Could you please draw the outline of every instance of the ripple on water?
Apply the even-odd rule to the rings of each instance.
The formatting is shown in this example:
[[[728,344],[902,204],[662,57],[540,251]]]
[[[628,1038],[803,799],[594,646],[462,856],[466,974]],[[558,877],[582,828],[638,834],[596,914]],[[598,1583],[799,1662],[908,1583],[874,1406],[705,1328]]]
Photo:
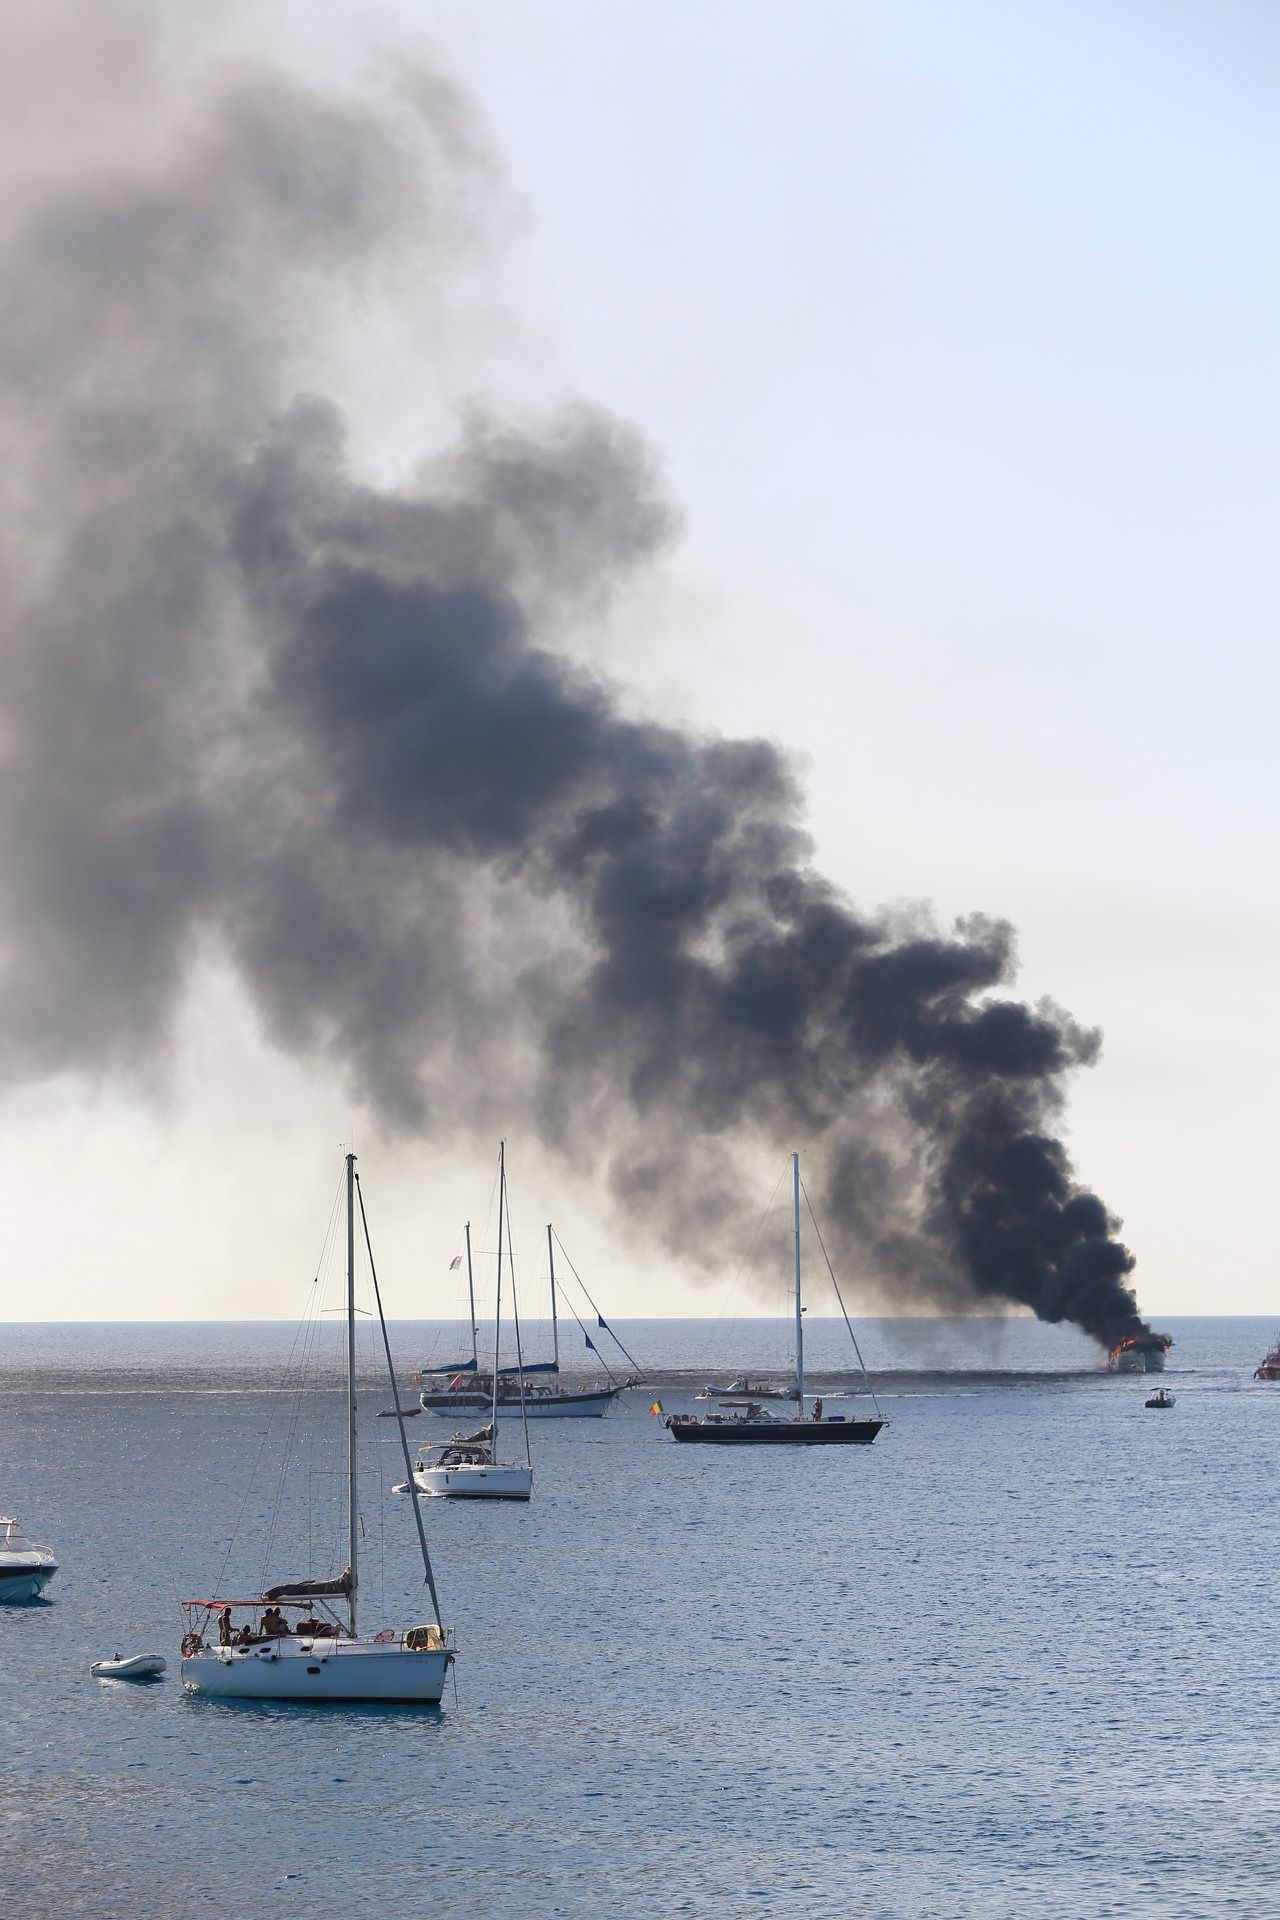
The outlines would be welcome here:
[[[217,1575],[266,1419],[267,1396],[147,1392],[75,1397],[6,1389],[3,1458],[25,1522],[56,1544],[63,1565],[49,1605],[0,1615],[7,1718],[0,1810],[8,1881],[31,1890],[26,1911],[76,1915],[323,1913],[369,1916],[436,1909],[460,1920],[598,1920],[603,1914],[777,1916],[1200,1915],[1269,1911],[1275,1807],[1270,1660],[1275,1585],[1266,1512],[1280,1399],[1180,1385],[1178,1410],[1153,1434],[1131,1404],[1142,1383],[1024,1381],[1017,1387],[910,1393],[874,1450],[770,1458],[679,1449],[638,1409],[587,1430],[537,1430],[538,1498],[525,1510],[433,1506],[426,1512],[448,1611],[461,1636],[458,1698],[436,1711],[223,1706],[182,1696],[175,1677],[146,1693],[92,1682],[87,1662],[131,1643],[176,1654],[176,1597]],[[366,1616],[382,1621],[421,1613],[401,1503],[389,1503],[385,1554],[374,1496],[401,1473],[391,1453],[369,1480]],[[330,1551],[333,1448],[309,1429],[290,1519],[301,1554]],[[252,1583],[261,1575],[258,1539],[230,1569]]]

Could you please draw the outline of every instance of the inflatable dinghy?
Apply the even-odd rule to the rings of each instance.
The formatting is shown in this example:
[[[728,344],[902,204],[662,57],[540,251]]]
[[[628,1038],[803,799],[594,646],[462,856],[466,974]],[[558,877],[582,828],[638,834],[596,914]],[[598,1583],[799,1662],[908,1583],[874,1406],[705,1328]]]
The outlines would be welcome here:
[[[157,1654],[141,1654],[123,1658],[118,1656],[112,1659],[99,1661],[92,1664],[89,1670],[93,1677],[131,1680],[156,1678],[164,1674],[166,1667],[165,1659]]]

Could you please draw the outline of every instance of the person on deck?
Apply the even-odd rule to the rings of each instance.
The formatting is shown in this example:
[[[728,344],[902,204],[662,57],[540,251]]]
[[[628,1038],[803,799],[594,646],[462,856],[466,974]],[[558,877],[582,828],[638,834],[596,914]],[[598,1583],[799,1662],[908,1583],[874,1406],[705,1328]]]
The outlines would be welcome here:
[[[221,1610],[219,1616],[219,1642],[221,1646],[230,1646],[233,1642],[233,1635],[231,1619],[231,1609],[225,1605]]]

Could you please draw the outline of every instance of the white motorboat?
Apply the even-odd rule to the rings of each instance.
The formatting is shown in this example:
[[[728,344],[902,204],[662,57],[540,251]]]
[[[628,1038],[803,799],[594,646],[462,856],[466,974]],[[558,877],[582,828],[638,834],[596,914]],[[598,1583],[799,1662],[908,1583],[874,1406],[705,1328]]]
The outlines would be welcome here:
[[[94,1662],[89,1669],[91,1676],[102,1679],[115,1679],[132,1681],[153,1679],[163,1676],[167,1669],[165,1658],[157,1654],[142,1654],[128,1657],[115,1656],[111,1659]]]
[[[16,1519],[0,1516],[0,1602],[25,1602],[38,1598],[57,1571],[58,1564],[51,1550],[35,1543],[23,1534]]]
[[[438,1704],[454,1654],[451,1635],[443,1626],[417,1492],[410,1488],[425,1580],[435,1615],[434,1623],[362,1636],[358,1630],[360,1518],[357,1499],[357,1435],[355,1382],[355,1203],[357,1194],[372,1286],[393,1395],[396,1380],[353,1153],[346,1155],[347,1284],[347,1387],[346,1394],[348,1563],[337,1578],[286,1582],[250,1599],[207,1598],[183,1602],[188,1628],[182,1642],[181,1678],[187,1691],[216,1698],[327,1702]],[[413,1477],[402,1415],[397,1421],[406,1474]]]
[[[442,1447],[430,1450],[416,1465],[411,1479],[419,1491],[436,1497],[528,1500],[532,1495],[533,1475],[521,1359],[518,1306],[516,1302],[514,1261],[511,1254],[510,1227],[505,1170],[505,1142],[501,1142],[499,1156],[497,1235],[498,1239],[491,1410],[489,1425],[470,1436],[457,1435]],[[516,1377],[526,1459],[524,1463],[503,1463],[498,1456],[499,1423],[502,1404],[499,1388],[504,1229],[510,1275],[517,1348]]]
[[[797,1397],[795,1387],[781,1387],[754,1380],[746,1376],[738,1376],[726,1386],[708,1382],[695,1397],[700,1400],[736,1400],[747,1399],[758,1401],[771,1399],[795,1401]]]

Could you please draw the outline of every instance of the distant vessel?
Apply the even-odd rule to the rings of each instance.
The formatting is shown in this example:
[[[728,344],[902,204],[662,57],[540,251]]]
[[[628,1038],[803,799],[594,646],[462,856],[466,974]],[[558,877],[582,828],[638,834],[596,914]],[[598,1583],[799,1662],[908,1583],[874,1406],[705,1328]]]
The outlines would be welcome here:
[[[1156,1373],[1164,1371],[1166,1354],[1173,1344],[1171,1337],[1150,1332],[1129,1337],[1116,1343],[1111,1349],[1108,1358],[1108,1370],[1112,1373]]]
[[[51,1550],[34,1543],[23,1534],[16,1519],[0,1516],[0,1602],[24,1602],[37,1598],[57,1571],[58,1564]]]
[[[801,1293],[801,1234],[799,1154],[792,1155],[793,1195],[794,1283],[796,1371],[793,1396],[797,1404],[796,1414],[780,1416],[769,1413],[758,1398],[722,1402],[722,1410],[702,1416],[672,1414],[664,1423],[678,1442],[729,1445],[790,1445],[871,1444],[884,1424],[863,1367],[863,1377],[877,1414],[875,1418],[851,1419],[841,1415],[823,1416],[821,1398],[815,1399],[811,1415],[805,1409],[802,1300]],[[828,1261],[828,1269],[843,1313],[843,1303]],[[844,1316],[852,1339],[854,1332]]]
[[[1280,1379],[1280,1333],[1277,1333],[1262,1362],[1255,1371],[1254,1378],[1270,1382]]]
[[[520,1349],[519,1321],[514,1262],[510,1250],[510,1229],[505,1172],[505,1142],[501,1142],[499,1155],[498,1236],[491,1413],[489,1424],[470,1436],[455,1435],[451,1442],[416,1463],[412,1482],[423,1492],[437,1497],[464,1498],[501,1498],[528,1501],[532,1494],[533,1476]],[[524,1438],[525,1463],[502,1463],[498,1456],[501,1369],[499,1365],[505,1226],[517,1347],[516,1386]]]
[[[347,1437],[347,1565],[337,1577],[293,1581],[270,1588],[255,1599],[196,1599],[182,1603],[189,1624],[181,1645],[181,1679],[188,1692],[227,1699],[280,1701],[438,1704],[454,1654],[443,1626],[416,1491],[412,1500],[425,1577],[435,1615],[434,1624],[361,1636],[357,1629],[361,1527],[357,1489],[357,1436],[355,1374],[355,1155],[345,1155],[347,1250],[346,1319],[347,1372],[343,1416]],[[392,1391],[395,1379],[361,1197],[360,1214]],[[411,1475],[409,1451],[402,1420],[398,1423],[406,1473]],[[233,1609],[247,1610],[248,1618],[238,1631],[233,1630]],[[217,1639],[211,1643],[204,1637],[217,1616]],[[299,1617],[287,1622],[285,1609]]]
[[[738,1400],[744,1399],[758,1401],[769,1399],[795,1401],[797,1396],[795,1387],[780,1387],[753,1380],[745,1376],[739,1376],[725,1386],[707,1383],[696,1397],[700,1399]]]
[[[638,1373],[620,1381],[611,1376],[609,1386],[569,1388],[560,1382],[558,1301],[553,1242],[558,1238],[549,1222],[547,1226],[553,1353],[552,1361],[528,1363],[521,1368],[499,1368],[497,1374],[480,1370],[477,1345],[470,1221],[465,1226],[466,1260],[472,1341],[472,1355],[460,1361],[419,1369],[412,1378],[421,1386],[419,1405],[424,1411],[449,1415],[495,1407],[512,1412],[522,1410],[524,1418],[601,1418],[624,1390],[637,1383]],[[605,1331],[633,1368],[635,1362],[596,1308],[597,1331]],[[529,1384],[530,1376],[551,1376],[554,1384]],[[588,1346],[604,1364],[597,1346],[583,1329]],[[437,1386],[429,1383],[451,1375],[446,1384]]]
[[[601,1418],[625,1388],[622,1383],[606,1387],[574,1390],[558,1383],[554,1386],[526,1385],[524,1397],[525,1418]],[[471,1371],[469,1366],[444,1388],[423,1387],[420,1397],[420,1410],[452,1416],[469,1410],[479,1411],[492,1406],[494,1381],[491,1371]],[[515,1414],[520,1408],[520,1394],[511,1369],[498,1379],[498,1407]],[[532,1373],[558,1371],[547,1364],[536,1363],[527,1370]],[[432,1370],[423,1368],[414,1378],[421,1382]]]
[[[1148,1396],[1144,1404],[1147,1409],[1162,1409],[1171,1408],[1175,1403],[1175,1395],[1168,1389],[1160,1386]]]

